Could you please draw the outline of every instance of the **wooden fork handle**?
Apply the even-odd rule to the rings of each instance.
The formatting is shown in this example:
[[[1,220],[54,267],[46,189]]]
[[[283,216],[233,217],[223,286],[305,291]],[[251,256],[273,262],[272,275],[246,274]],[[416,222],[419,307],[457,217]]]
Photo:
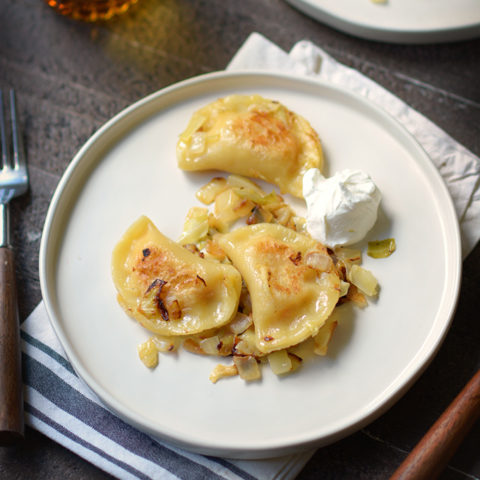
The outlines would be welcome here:
[[[18,312],[15,275],[14,251],[10,248],[3,246],[0,250],[0,445],[11,445],[22,439],[24,431],[23,408],[23,389],[21,373],[21,361]]]
[[[396,471],[390,480],[428,480],[436,478],[442,471],[467,433],[480,416],[480,369],[440,417]]]

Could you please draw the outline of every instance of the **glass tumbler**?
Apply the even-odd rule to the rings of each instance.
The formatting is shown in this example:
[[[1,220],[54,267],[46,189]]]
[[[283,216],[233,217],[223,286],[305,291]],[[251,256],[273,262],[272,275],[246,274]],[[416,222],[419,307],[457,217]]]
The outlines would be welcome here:
[[[107,20],[113,16],[127,11],[129,7],[139,0],[44,0],[47,4],[63,15],[76,19],[88,21]]]

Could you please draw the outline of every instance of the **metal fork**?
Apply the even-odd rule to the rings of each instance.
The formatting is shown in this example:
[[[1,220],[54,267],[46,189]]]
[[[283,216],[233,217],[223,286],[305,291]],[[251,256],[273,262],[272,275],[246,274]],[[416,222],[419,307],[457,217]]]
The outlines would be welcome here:
[[[10,109],[10,126],[12,147],[11,152],[7,134],[7,124],[3,99],[3,93],[0,89],[0,136],[2,151],[0,167],[0,296],[0,445],[10,445],[23,438],[24,429],[20,347],[18,310],[15,277],[14,251],[11,243],[9,209],[9,203],[11,199],[25,193],[28,188],[28,174],[23,145],[18,124],[15,95],[13,90],[9,91]]]

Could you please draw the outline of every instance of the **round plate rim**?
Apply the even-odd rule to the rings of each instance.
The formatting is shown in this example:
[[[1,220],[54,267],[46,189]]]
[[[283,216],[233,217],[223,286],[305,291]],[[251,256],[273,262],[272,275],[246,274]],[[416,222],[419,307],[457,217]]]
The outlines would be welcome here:
[[[453,202],[439,173],[428,156],[411,134],[396,120],[382,109],[359,95],[325,81],[285,73],[258,71],[229,72],[221,71],[198,76],[176,83],[151,94],[127,107],[110,119],[89,138],[74,157],[62,177],[54,194],[47,213],[40,246],[39,263],[41,292],[50,322],[75,371],[108,407],[121,418],[140,429],[185,449],[202,454],[223,456],[233,458],[264,458],[291,453],[328,444],[340,439],[366,425],[382,414],[396,402],[414,382],[432,360],[443,342],[454,314],[459,293],[461,278],[461,250],[460,233]],[[301,441],[287,442],[280,440],[275,444],[251,446],[226,446],[210,442],[209,444],[194,442],[151,429],[140,417],[133,418],[125,412],[120,403],[109,395],[83,368],[81,360],[77,358],[63,331],[54,308],[55,296],[50,287],[51,275],[49,261],[58,239],[53,237],[54,230],[59,227],[55,224],[62,208],[62,195],[81,163],[84,155],[110,128],[157,98],[205,82],[235,78],[244,79],[248,77],[266,79],[279,80],[301,84],[305,82],[313,86],[322,86],[354,99],[373,111],[399,131],[423,159],[425,168],[429,168],[433,178],[447,207],[443,218],[454,231],[449,231],[452,244],[450,250],[451,269],[454,274],[451,280],[450,299],[442,328],[433,340],[428,337],[419,351],[397,379],[395,388],[385,396],[384,401],[378,404],[373,401],[362,417],[345,421],[337,428],[332,428],[329,433],[320,438],[305,438]],[[415,359],[416,368],[412,370],[410,366]],[[416,358],[422,353],[420,362]]]

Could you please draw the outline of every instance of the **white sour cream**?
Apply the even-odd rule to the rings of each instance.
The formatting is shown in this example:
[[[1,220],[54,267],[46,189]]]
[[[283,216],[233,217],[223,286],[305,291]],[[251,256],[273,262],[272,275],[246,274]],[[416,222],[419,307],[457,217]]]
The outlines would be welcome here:
[[[325,178],[318,169],[308,169],[303,178],[303,193],[307,206],[307,229],[311,236],[320,242],[329,247],[353,244],[363,239],[376,222],[379,204],[381,200],[381,193],[369,175],[359,170],[343,170],[329,178]]]

